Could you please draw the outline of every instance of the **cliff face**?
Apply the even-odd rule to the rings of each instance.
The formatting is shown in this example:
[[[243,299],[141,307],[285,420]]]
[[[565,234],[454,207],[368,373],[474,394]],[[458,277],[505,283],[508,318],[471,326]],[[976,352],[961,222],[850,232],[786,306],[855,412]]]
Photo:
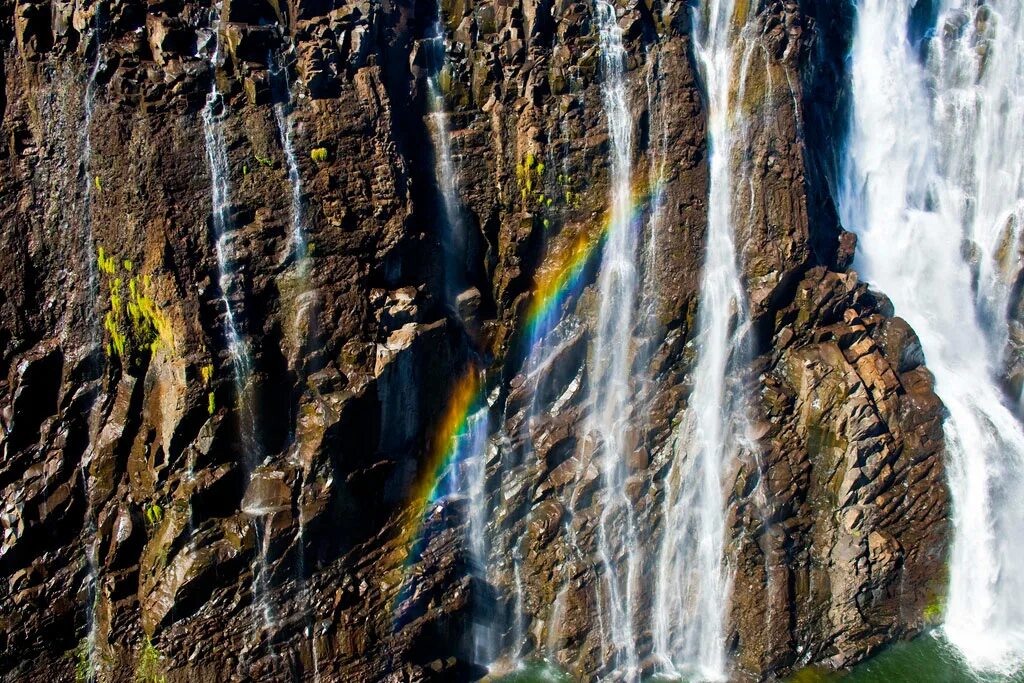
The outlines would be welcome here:
[[[612,677],[599,586],[610,579],[595,538],[607,506],[588,422],[600,251],[583,265],[553,312],[558,324],[542,363],[532,351],[531,305],[603,223],[610,192],[609,135],[592,3],[566,1],[428,2],[345,3],[338,0],[225,0],[215,24],[208,4],[170,0],[33,1],[3,3],[2,229],[0,402],[3,408],[0,672],[11,680],[165,677],[169,680],[459,680],[481,675],[481,632],[503,660],[546,656],[583,681]],[[746,125],[736,157],[736,236],[750,311],[739,383],[746,398],[750,440],[726,470],[726,555],[732,581],[725,638],[736,680],[767,678],[812,662],[843,666],[925,625],[942,588],[947,502],[942,462],[941,409],[914,333],[849,268],[855,240],[838,228],[827,193],[828,147],[834,140],[843,17],[831,3],[757,2],[744,105]],[[645,670],[655,667],[650,620],[677,423],[689,404],[708,205],[706,102],[695,61],[693,14],[683,3],[621,5],[634,176],[646,252],[635,345],[626,489],[636,548],[611,538],[614,558],[630,553],[637,568],[635,647]],[[478,372],[489,401],[481,520],[464,495],[425,506],[417,498],[436,467],[432,453],[461,378]],[[211,197],[211,137],[223,137],[228,191],[221,237]],[[438,139],[445,136],[458,177],[458,206],[447,206]],[[438,20],[449,46],[439,69],[431,36]],[[231,349],[235,328],[250,359],[245,375]],[[295,249],[297,223],[308,247]]]

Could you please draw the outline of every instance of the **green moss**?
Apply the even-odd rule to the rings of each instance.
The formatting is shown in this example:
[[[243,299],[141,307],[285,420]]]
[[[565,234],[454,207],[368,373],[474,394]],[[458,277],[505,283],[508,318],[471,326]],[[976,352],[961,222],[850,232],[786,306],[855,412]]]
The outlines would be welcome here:
[[[155,504],[150,505],[145,508],[144,514],[147,524],[151,526],[155,526],[161,522],[164,516],[163,508],[159,504]]]
[[[923,618],[926,624],[930,626],[935,626],[941,624],[945,611],[946,603],[945,594],[935,593],[923,612]]]
[[[153,644],[150,637],[146,635],[140,647],[137,659],[134,678],[137,683],[165,683],[166,679],[163,673],[163,655]]]
[[[446,97],[452,93],[453,83],[453,79],[450,68],[447,65],[439,71],[437,79],[438,87],[442,95]]]
[[[119,268],[118,260],[112,255],[107,255],[101,245],[98,249],[98,260],[99,270],[107,279],[109,305],[103,317],[103,325],[108,337],[106,346],[108,355],[117,356],[131,363],[138,362],[145,354],[155,352],[161,345],[172,350],[174,346],[173,333],[170,321],[156,304],[149,294],[152,288],[151,278],[147,275],[140,280],[136,275],[127,279],[127,295],[124,291],[125,280],[117,275]],[[134,266],[130,260],[124,259],[120,265],[128,275],[133,272]]]
[[[213,415],[216,411],[216,404],[215,395],[213,391],[208,392],[207,399],[208,399],[207,406],[208,414]]]
[[[321,163],[328,161],[328,150],[323,147],[317,147],[312,150],[310,154],[311,158],[314,162]]]
[[[253,155],[258,164],[265,167],[272,168],[274,164],[273,160],[267,157],[262,157],[258,155]]]
[[[100,271],[106,275],[113,275],[116,269],[116,262],[114,258],[106,255],[103,247],[99,245],[98,250],[97,264]]]
[[[75,680],[80,683],[84,683],[96,680],[96,669],[92,655],[92,648],[88,638],[83,637],[71,653],[75,661],[74,672]]]

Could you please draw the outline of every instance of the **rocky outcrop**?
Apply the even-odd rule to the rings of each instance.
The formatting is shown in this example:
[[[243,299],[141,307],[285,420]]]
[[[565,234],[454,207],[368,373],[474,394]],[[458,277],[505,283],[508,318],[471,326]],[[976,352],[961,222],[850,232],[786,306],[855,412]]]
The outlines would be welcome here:
[[[427,43],[439,8],[420,1],[269,0],[224,2],[214,25],[208,2],[21,0],[5,4],[0,224],[5,245],[0,272],[2,449],[0,460],[0,673],[5,679],[200,680],[468,680],[482,676],[473,633],[490,628],[509,656],[549,656],[581,681],[610,676],[597,624],[595,522],[603,509],[586,417],[598,250],[559,304],[556,340],[544,365],[530,366],[529,308],[537,285],[593,236],[607,209],[610,141],[602,108],[600,54],[588,1],[442,2],[440,15],[449,50],[438,72]],[[752,316],[748,387],[754,447],[729,475],[728,555],[735,577],[728,632],[736,679],[767,678],[811,662],[845,667],[890,640],[919,632],[942,588],[946,510],[939,406],[913,332],[848,269],[854,244],[830,216],[812,152],[825,133],[805,115],[841,105],[820,100],[831,57],[818,41],[840,21],[814,3],[776,0],[757,4],[758,45],[750,66],[748,138],[736,162],[744,178],[738,236]],[[707,127],[687,7],[652,1],[617,8],[627,50],[637,195],[660,190],[637,214],[658,243],[644,260],[645,310],[635,337],[637,363],[627,490],[641,538],[658,541],[673,425],[687,405],[707,210]],[[451,389],[468,368],[482,368],[491,407],[492,445],[487,458],[489,572],[476,567],[465,536],[473,515],[462,496],[416,505]],[[456,278],[446,271],[430,80],[444,95],[466,239]],[[228,157],[230,278],[220,276],[203,116],[214,79],[225,101],[215,109]],[[292,190],[274,106],[290,110],[309,257],[300,269],[292,245]],[[253,362],[242,382],[228,348],[228,303]],[[641,627],[638,650],[650,654],[650,628]],[[223,62],[209,65],[218,30]]]

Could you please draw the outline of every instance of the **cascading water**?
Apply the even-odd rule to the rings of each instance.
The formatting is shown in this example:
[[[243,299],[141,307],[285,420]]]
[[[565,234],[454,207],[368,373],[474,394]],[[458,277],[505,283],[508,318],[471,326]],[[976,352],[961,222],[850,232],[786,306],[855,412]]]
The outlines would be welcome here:
[[[234,306],[229,293],[232,287],[232,257],[229,253],[230,205],[229,164],[220,117],[223,113],[224,101],[217,84],[217,72],[221,54],[220,19],[218,5],[211,9],[211,25],[214,32],[214,48],[210,56],[211,88],[202,115],[205,144],[209,168],[212,205],[212,226],[219,272],[219,282],[226,319],[226,338],[230,358],[234,368],[236,388],[239,396],[243,395],[251,370],[251,361],[248,349],[239,333]]]
[[[604,79],[602,89],[611,145],[611,186],[610,227],[598,277],[599,311],[591,366],[595,375],[590,388],[592,407],[586,431],[595,437],[602,470],[604,503],[597,532],[599,557],[604,568],[602,610],[607,610],[607,635],[602,628],[602,640],[609,636],[615,669],[630,678],[639,674],[639,667],[633,623],[636,581],[640,576],[632,506],[625,492],[625,443],[631,403],[631,349],[638,299],[638,234],[632,220],[632,171],[633,123],[628,104],[625,81],[626,55],[614,5],[604,0],[597,0],[595,9],[600,41]],[[624,567],[619,556],[620,552],[624,554]],[[612,536],[620,534],[619,544]]]
[[[492,445],[489,441],[490,425],[489,412],[498,395],[496,391],[476,410],[467,419],[465,434],[457,447],[458,453],[455,458],[455,493],[464,498],[468,509],[467,532],[470,564],[475,575],[485,579],[488,545],[486,533],[487,515],[485,488],[487,455]],[[497,658],[498,636],[494,624],[487,620],[485,615],[474,615],[473,632],[473,662],[487,666]]]
[[[100,345],[100,321],[95,307],[99,297],[99,281],[91,211],[94,187],[91,166],[91,129],[98,85],[97,79],[102,63],[102,3],[97,3],[94,16],[95,56],[83,97],[83,110],[84,116],[81,139],[80,175],[83,185],[83,208],[82,219],[85,226],[84,259],[87,269],[87,286],[84,290],[86,298],[84,303],[85,321],[88,326],[90,353]],[[99,540],[89,484],[90,480],[88,469],[92,447],[80,462],[79,470],[85,501],[85,534],[89,540],[85,553],[86,557],[85,595],[86,635],[81,656],[85,664],[82,678],[88,681],[94,680],[98,670],[96,620],[96,603],[98,596]],[[97,427],[89,424],[90,445],[95,444]]]
[[[1024,548],[1018,540],[1024,521],[1024,431],[1001,384],[1011,284],[1020,267],[1018,235],[1024,201],[1022,146],[1024,131],[1024,10],[1018,0],[947,0],[940,4],[933,33],[908,0],[865,0],[861,5],[852,57],[853,117],[839,206],[845,227],[859,234],[858,269],[892,300],[897,314],[907,319],[918,334],[939,395],[949,411],[944,426],[949,457],[947,470],[953,499],[954,532],[944,633],[974,669],[1005,673],[1020,669],[1024,656]]]
[[[279,77],[283,83],[283,93],[288,99],[278,101],[273,108],[279,131],[281,145],[285,156],[291,193],[292,235],[292,252],[298,277],[303,280],[307,275],[308,265],[308,251],[304,221],[303,186],[300,170],[292,141],[292,127],[288,112],[293,100],[287,66],[282,66],[272,69],[272,75]]]
[[[205,143],[210,173],[213,236],[219,272],[219,286],[225,313],[225,334],[230,360],[233,365],[236,394],[240,416],[240,440],[247,470],[251,473],[262,459],[255,402],[249,394],[252,363],[248,347],[239,331],[231,291],[234,286],[233,256],[230,252],[231,235],[229,163],[221,120],[225,104],[217,84],[217,70],[220,62],[221,34],[219,6],[215,5],[211,8],[210,24],[214,33],[214,48],[210,56],[211,88],[202,116]],[[245,509],[246,513],[255,518],[265,517],[263,529],[258,522],[254,523],[260,550],[259,564],[254,581],[255,598],[263,615],[266,629],[270,632],[274,619],[269,602],[265,599],[270,581],[268,563],[270,511],[258,509]]]
[[[643,262],[644,277],[642,295],[645,306],[643,316],[648,340],[654,340],[659,336],[661,326],[657,317],[659,260],[661,260],[659,235],[662,225],[664,210],[664,199],[663,184],[665,173],[668,127],[665,113],[660,106],[656,106],[656,83],[660,78],[658,53],[648,51],[647,60],[649,65],[645,80],[647,100],[648,127],[650,136],[649,149],[648,185],[651,196],[651,206],[646,228]],[[646,382],[652,377],[645,377]]]
[[[737,143],[743,142],[746,128],[741,106],[745,83],[746,65],[753,43],[745,32],[754,9],[750,0],[712,0],[707,8],[695,10],[696,41],[695,51],[707,94],[710,156],[708,218],[705,259],[700,290],[696,341],[698,354],[688,407],[673,436],[672,459],[664,502],[664,532],[656,566],[656,585],[654,611],[654,652],[663,673],[717,681],[727,677],[724,624],[731,588],[730,572],[725,562],[725,501],[723,493],[723,473],[743,439],[743,397],[730,380],[732,370],[741,366],[747,318],[745,289],[740,279],[735,242],[734,199]]]
[[[446,47],[441,10],[438,6],[438,18],[428,38],[430,49],[429,73],[427,78],[429,105],[429,119],[433,129],[432,134],[438,181],[444,209],[442,243],[444,257],[445,289],[449,303],[453,302],[461,287],[466,284],[465,261],[467,257],[467,243],[462,205],[459,196],[457,168],[452,153],[445,99],[441,82],[446,62]]]
[[[302,178],[292,138],[293,132],[289,111],[293,104],[293,95],[288,75],[288,67],[271,54],[269,60],[271,64],[271,75],[279,79],[282,85],[281,92],[282,97],[274,104],[274,113],[279,132],[281,146],[284,153],[291,193],[291,220],[292,224],[291,249],[295,275],[300,290],[292,324],[297,333],[304,328],[304,322],[313,323],[311,311],[312,303],[309,279],[308,249],[306,236]],[[315,607],[311,604],[307,604],[308,623],[305,632],[310,641],[314,681],[319,681],[319,659],[314,638],[316,627]],[[305,534],[305,515],[300,508],[298,516],[298,577],[298,581],[304,585],[306,581]],[[308,474],[304,467],[300,484],[300,499]]]

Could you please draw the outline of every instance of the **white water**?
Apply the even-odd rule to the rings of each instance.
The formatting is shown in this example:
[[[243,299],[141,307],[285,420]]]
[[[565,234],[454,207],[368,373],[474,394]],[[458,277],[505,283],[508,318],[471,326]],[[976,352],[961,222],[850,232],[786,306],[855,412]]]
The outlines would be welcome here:
[[[455,459],[457,469],[457,490],[466,500],[468,508],[467,536],[470,562],[474,576],[486,582],[487,576],[486,572],[488,545],[486,524],[488,516],[487,502],[485,494],[486,466],[489,450],[492,446],[489,442],[489,431],[490,427],[489,412],[491,399],[483,405],[468,418],[466,432],[458,446],[458,453]],[[474,614],[473,633],[474,663],[487,666],[497,658],[499,648],[497,626],[486,614]]]
[[[668,118],[661,105],[656,106],[656,91],[655,82],[663,78],[659,73],[659,53],[648,50],[647,58],[648,68],[645,78],[648,118],[648,127],[650,140],[648,153],[649,161],[647,187],[651,197],[650,213],[647,221],[644,251],[644,275],[642,299],[645,304],[643,315],[647,336],[652,338],[659,334],[661,325],[658,321],[658,277],[662,255],[659,238],[662,227],[665,201],[662,185],[664,180],[667,155]],[[651,377],[644,377],[648,382]]]
[[[1022,203],[1022,146],[1024,130],[1024,28],[1020,0],[993,0],[980,10],[967,0],[948,0],[941,6],[936,38],[928,44],[927,55],[907,37],[911,0],[866,0],[862,3],[852,59],[854,111],[840,206],[845,227],[860,235],[859,271],[892,300],[897,314],[907,319],[919,336],[938,392],[950,412],[945,423],[954,530],[944,633],[974,669],[1005,673],[1018,669],[1024,659],[1024,511],[1024,432],[999,384],[1006,333],[1007,284],[1020,267],[1017,246]],[[977,267],[965,258],[967,244],[977,253]],[[1010,246],[1005,260],[996,256],[1005,241]],[[990,10],[988,21],[977,19]]]
[[[284,153],[291,193],[291,220],[292,224],[291,253],[295,271],[301,289],[294,315],[293,328],[297,332],[303,328],[303,322],[311,317],[309,297],[305,296],[309,288],[308,265],[308,249],[306,236],[302,178],[292,138],[293,132],[289,111],[294,99],[288,75],[288,68],[272,52],[268,59],[272,76],[281,79],[286,100],[278,100],[274,106],[274,114],[278,128],[281,147]],[[313,668],[313,682],[320,681],[319,657],[315,640],[316,632],[316,613],[313,598],[314,592],[307,589],[305,514],[300,502],[310,472],[303,466],[299,488],[297,528],[297,572],[298,592],[306,592],[307,623],[304,632],[309,642]],[[272,615],[268,606],[264,604],[264,615],[268,628],[272,623]],[[266,564],[264,550],[262,562]],[[266,581],[261,584],[266,589]]]
[[[458,171],[452,152],[445,98],[440,83],[441,74],[448,58],[441,10],[438,6],[438,18],[428,39],[432,45],[430,73],[427,79],[429,104],[429,118],[433,143],[438,184],[441,194],[444,212],[441,238],[444,257],[445,289],[450,303],[454,302],[456,296],[466,282],[467,237],[458,181]]]
[[[281,78],[284,83],[284,90],[289,100],[276,102],[274,112],[280,135],[280,140],[285,157],[291,191],[292,237],[292,252],[298,277],[303,280],[308,274],[308,252],[304,220],[303,191],[303,183],[292,140],[292,123],[287,113],[292,101],[292,94],[288,76],[288,67],[283,65],[276,69],[272,69],[272,74]]]
[[[225,311],[226,323],[225,331],[229,354],[234,368],[237,393],[242,396],[251,371],[251,361],[248,349],[239,332],[234,307],[229,292],[232,286],[232,256],[229,252],[230,204],[229,164],[223,132],[220,122],[220,111],[225,106],[217,85],[217,71],[220,60],[220,20],[218,6],[211,8],[211,26],[214,33],[215,47],[210,57],[211,87],[202,115],[205,144],[209,168],[212,203],[212,221],[219,274],[219,286]]]
[[[83,252],[87,270],[88,285],[83,290],[85,298],[85,322],[89,327],[90,353],[101,345],[101,328],[97,308],[99,296],[99,281],[96,246],[94,239],[92,214],[91,210],[94,186],[91,168],[91,128],[98,85],[97,78],[102,62],[101,14],[103,4],[99,3],[96,7],[94,19],[95,45],[96,53],[83,96],[83,109],[84,117],[81,138],[81,171],[84,203],[82,220],[85,226],[85,242]],[[85,592],[86,596],[86,634],[84,646],[87,659],[85,677],[88,682],[96,678],[100,663],[97,650],[97,625],[96,604],[98,596],[99,540],[89,486],[90,479],[88,469],[96,439],[97,426],[90,424],[89,429],[90,435],[89,448],[83,456],[79,468],[86,508],[85,517],[85,533],[89,540],[85,550],[86,562]]]
[[[601,47],[603,78],[602,90],[609,131],[611,152],[611,224],[598,277],[599,313],[591,365],[593,376],[590,388],[592,405],[586,432],[595,437],[599,450],[596,455],[602,467],[603,505],[598,528],[598,551],[603,568],[603,595],[598,598],[607,614],[607,632],[602,628],[605,661],[610,661],[621,675],[634,678],[640,673],[633,623],[636,581],[639,567],[632,506],[625,493],[626,430],[631,414],[631,344],[636,315],[638,287],[638,238],[631,220],[633,123],[627,98],[625,79],[626,55],[613,4],[597,0],[595,9]]]
[[[662,672],[707,680],[723,680],[727,675],[724,626],[731,590],[731,572],[725,561],[725,505],[722,474],[736,454],[741,437],[740,426],[745,424],[742,399],[730,382],[730,371],[744,360],[741,344],[747,320],[746,297],[737,266],[733,201],[737,180],[734,176],[736,146],[744,141],[746,132],[741,107],[747,63],[753,43],[744,26],[735,25],[736,13],[744,9],[750,18],[755,12],[748,0],[713,0],[703,11],[695,10],[696,41],[695,51],[707,94],[710,155],[708,220],[696,339],[698,355],[688,407],[673,436],[673,463],[668,478],[664,507],[665,529],[657,563],[654,614],[654,650]]]
[[[218,5],[211,8],[210,24],[214,33],[214,49],[210,56],[211,90],[202,114],[205,143],[209,168],[212,205],[212,222],[219,273],[219,286],[225,313],[225,333],[229,356],[233,366],[237,405],[240,416],[240,440],[247,473],[251,473],[261,461],[262,449],[258,432],[257,408],[248,387],[252,369],[252,363],[248,347],[238,329],[235,310],[230,291],[234,285],[233,256],[230,252],[231,229],[229,161],[221,121],[225,104],[217,85],[217,72],[220,60],[220,18]],[[254,602],[262,614],[267,635],[267,649],[273,654],[270,637],[275,620],[267,595],[270,585],[270,568],[267,561],[270,542],[271,511],[253,510],[246,512],[252,516],[259,544],[259,565],[255,570],[253,582]],[[262,531],[258,517],[264,517]]]

